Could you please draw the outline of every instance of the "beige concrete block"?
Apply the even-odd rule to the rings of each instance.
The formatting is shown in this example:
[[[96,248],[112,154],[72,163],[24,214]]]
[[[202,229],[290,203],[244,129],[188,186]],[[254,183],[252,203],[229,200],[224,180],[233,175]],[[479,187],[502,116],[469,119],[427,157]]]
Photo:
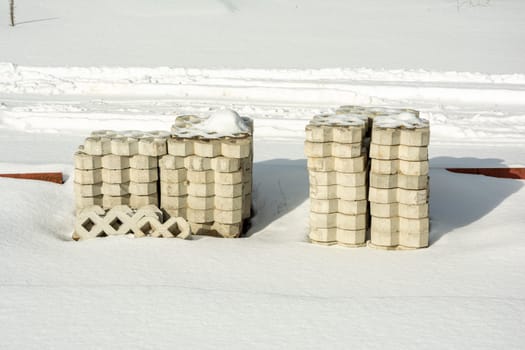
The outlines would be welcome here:
[[[410,205],[420,205],[428,203],[429,193],[427,189],[419,190],[414,190],[398,189],[398,193],[397,197],[399,203]]]
[[[173,170],[180,169],[184,168],[184,160],[185,158],[181,156],[165,155],[160,158],[159,163],[159,167],[165,169]],[[136,167],[134,168],[138,168],[140,167]]]
[[[177,209],[186,208],[187,206],[188,195],[176,196],[169,196],[165,194],[161,194],[160,199],[160,207],[164,209]]]
[[[133,182],[142,183],[146,183],[153,182],[158,180],[158,170],[157,168],[151,169],[140,169],[130,168],[130,180]]]
[[[215,184],[213,183],[203,183],[205,184],[197,183],[191,183],[191,181],[188,185],[188,193],[190,196],[201,197],[207,197],[215,195]]]
[[[372,130],[371,138],[372,144],[381,145],[399,145],[400,143],[401,129],[392,129],[390,128],[386,129],[374,127]]]
[[[429,162],[427,161],[399,161],[399,172],[406,175],[428,175],[429,171]]]
[[[175,217],[175,218],[178,217],[186,218],[187,220],[187,208],[167,208],[163,207],[164,211],[167,213],[170,218]]]
[[[242,233],[243,227],[243,223],[225,224],[217,222],[216,221],[213,225],[213,229],[217,232],[217,234],[225,238],[234,238],[239,237]]]
[[[362,186],[366,185],[367,176],[366,172],[350,173],[345,173],[333,171],[328,172],[309,171],[309,181],[311,186],[315,186],[319,185],[323,186],[332,185],[339,185],[351,187]]]
[[[398,172],[399,166],[399,161],[397,160],[387,160],[371,159],[371,167],[370,171],[371,173],[380,174],[395,174]]]
[[[192,222],[190,221],[189,223],[192,233],[196,235],[206,235],[219,236],[219,234],[217,233],[213,227],[213,222],[205,223],[200,223]]]
[[[127,183],[103,183],[101,188],[102,194],[110,196],[121,196],[129,194],[129,182],[125,182]]]
[[[128,195],[116,196],[104,195],[102,199],[102,207],[105,209],[109,209],[119,205],[129,205],[130,197],[129,193]]]
[[[243,191],[242,189],[244,195],[253,193],[252,192],[252,179],[251,177],[247,179],[244,180],[246,181],[242,184],[243,186]]]
[[[368,203],[366,199],[360,200],[343,200],[339,199],[338,202],[338,212],[345,215],[357,215],[366,214],[367,212]]]
[[[178,183],[183,182],[187,180],[187,170],[183,168],[181,169],[177,169],[173,170],[171,169],[159,168],[161,181],[168,183]]]
[[[336,231],[336,239],[339,244],[353,246],[361,246],[365,244],[366,240],[366,229],[358,230],[348,230],[337,228]]]
[[[426,128],[405,129],[401,130],[400,143],[405,145],[412,146],[428,146],[430,138],[430,130],[428,127]]]
[[[365,171],[367,166],[367,158],[364,156],[353,158],[334,158],[334,170],[339,172],[350,173],[356,173]]]
[[[212,170],[212,168],[211,163],[213,158],[205,158],[197,156],[189,156],[184,159],[184,165],[186,169],[194,171],[201,171]]]
[[[213,170],[201,171],[194,171],[190,170],[188,171],[187,172],[187,178],[190,183],[196,183],[203,184],[210,183],[214,182],[215,178],[215,173]]]
[[[326,142],[322,143],[320,142],[316,143],[307,141],[305,141],[304,146],[304,151],[306,156],[309,157],[325,157],[332,156],[332,147],[333,143],[331,142]]]
[[[89,197],[81,196],[75,196],[75,200],[76,208],[79,209],[98,205],[98,206],[102,205],[102,200],[103,196],[101,195],[97,195],[99,196],[87,196]]]
[[[398,217],[382,218],[372,216],[371,221],[371,229],[375,232],[390,233],[399,231],[399,226],[400,222]],[[385,244],[381,244],[379,245],[383,245]],[[372,242],[375,244],[377,243]]]
[[[171,183],[170,183],[162,181],[160,183],[161,194],[164,196],[184,196],[188,195],[188,186],[187,182]]]
[[[132,156],[138,154],[138,139],[126,137],[116,137],[111,139],[111,153],[115,155],[128,156]]]
[[[130,196],[129,203],[130,207],[135,208],[140,208],[149,205],[153,205],[158,206],[159,204],[159,198],[157,193],[152,193],[154,194],[145,195],[141,195],[131,194]]]
[[[89,185],[98,183],[102,182],[102,169],[87,170],[75,169],[74,172],[74,182],[84,185]]]
[[[194,143],[194,154],[201,157],[207,157],[212,158],[221,155],[221,142],[216,139],[211,139],[207,140],[196,140]]]
[[[176,138],[170,138],[167,140],[168,154],[175,156],[179,156],[186,157],[194,154],[194,140],[190,139]]]
[[[397,188],[398,186],[398,174],[379,174],[372,172],[370,174],[370,186],[377,188],[388,189],[393,188]]]
[[[329,142],[333,141],[332,135],[333,127],[325,126],[307,125],[305,129],[306,135],[306,140],[312,142]]]
[[[212,169],[216,171],[216,172],[227,173],[236,172],[240,170],[241,170],[241,165],[244,165],[244,163],[241,164],[241,159],[237,158],[216,157],[211,160]]]
[[[398,149],[398,158],[402,160],[411,161],[424,161],[428,160],[428,147],[419,147],[400,145]]]
[[[367,214],[353,215],[347,215],[339,213],[337,215],[337,228],[345,230],[353,230],[351,231],[360,230],[365,230],[367,225]]]
[[[331,157],[315,158],[309,157],[307,160],[307,168],[312,171],[321,172],[330,172],[334,171],[334,166],[335,158]]]
[[[108,183],[115,183],[117,184],[126,183],[130,181],[130,170],[129,168],[127,169],[116,170],[112,169],[102,169],[102,178],[103,182]]]
[[[400,218],[399,245],[406,247],[413,248],[423,248],[429,245],[429,218],[417,219],[408,219]]]
[[[326,214],[333,213],[337,213],[338,211],[338,205],[339,199],[327,199],[329,200],[321,199],[317,199],[311,198],[310,201],[310,208],[311,212]]]
[[[361,127],[353,126],[349,126],[347,127],[332,127],[332,141],[334,142],[348,144],[359,144],[363,142],[364,132],[365,128]]]
[[[230,211],[243,209],[243,201],[245,200],[245,196],[231,197],[223,197],[215,196],[210,198],[212,198],[212,207],[213,207],[219,210]]]
[[[309,237],[312,241],[326,243],[331,243],[331,242],[335,243],[337,239],[337,229],[335,228],[311,228],[310,230]]]
[[[84,142],[83,151],[89,155],[95,155],[100,156],[105,155],[111,153],[111,141],[109,138],[94,136],[92,137],[87,137]]]
[[[167,138],[148,137],[144,137],[139,140],[138,145],[138,154],[142,155],[154,157],[162,156],[167,154]]]
[[[214,221],[214,210],[212,209],[208,210],[204,210],[189,208],[187,208],[187,219],[191,224],[191,222],[200,223],[206,223]]]
[[[328,186],[316,186],[310,187],[310,198],[315,199],[325,199],[323,200],[332,199],[355,200],[362,200],[367,198],[367,191],[366,186],[351,187],[347,187],[338,185],[332,185]]]
[[[159,161],[158,160],[159,158],[155,156],[151,156],[143,155],[139,154],[131,157],[130,156],[129,165],[131,168],[140,169],[148,169],[157,168],[158,166]],[[182,163],[183,165],[183,161],[181,161]]]
[[[429,217],[429,208],[428,203],[417,205],[410,205],[399,203],[391,203],[387,204],[370,202],[370,211],[372,216],[384,218],[396,217],[400,217],[410,219],[421,219]]]
[[[214,214],[214,221],[219,223],[226,224],[231,224],[240,223],[242,220],[242,209],[234,210],[231,211],[215,209]]]
[[[223,184],[231,185],[240,183],[244,182],[243,175],[245,174],[241,171],[237,171],[235,172],[227,173],[215,172],[214,175],[214,180],[216,183]]]
[[[224,157],[233,158],[245,158],[250,156],[252,146],[251,143],[252,142],[251,138],[242,138],[230,139],[222,140],[221,145],[221,152]]]
[[[252,196],[251,194],[247,194],[243,196],[244,198],[243,202],[242,213],[243,219],[247,219],[251,217],[252,215]]]
[[[394,160],[398,159],[398,156],[399,146],[380,145],[372,143],[370,146],[369,156],[373,159],[390,160]]]
[[[187,205],[189,208],[201,210],[211,210],[215,208],[215,196],[203,197],[197,197],[189,195],[187,201]]]
[[[82,184],[74,183],[74,190],[75,196],[84,197],[93,197],[98,196],[102,194],[102,183],[84,185]]]
[[[130,182],[129,187],[129,192],[133,195],[138,195],[142,196],[154,194],[157,194],[157,189],[158,183],[156,182],[142,183]]]
[[[377,188],[395,188],[397,187],[407,189],[426,189],[428,186],[428,176],[425,175],[421,176],[406,175],[398,173],[399,174],[378,174],[371,172],[370,175],[370,186]]]
[[[245,188],[243,184],[236,184],[232,185],[220,184],[216,183],[218,184],[215,184],[215,195],[221,197],[237,197],[243,195],[244,190]]]
[[[377,203],[381,203],[385,204],[390,203],[394,203],[398,201],[398,188],[387,189],[383,189],[372,187],[370,187],[369,190],[368,200],[371,202]]]
[[[130,167],[130,157],[126,156],[122,156],[111,154],[102,157],[102,167],[108,169],[112,169],[117,170],[126,169]]]
[[[344,158],[351,158],[360,157],[362,152],[362,143],[341,143],[333,142],[332,145],[331,155],[335,157]]]
[[[74,155],[74,160],[75,168],[81,170],[91,170],[98,169],[102,167],[101,156],[95,156],[89,155],[83,152],[77,151]]]
[[[387,247],[394,247],[398,246],[399,242],[399,232],[397,231],[384,232],[376,231],[373,227],[373,223],[370,232],[371,237],[370,241],[373,245]],[[374,219],[372,217],[372,222]]]
[[[371,216],[377,217],[380,218],[384,218],[397,217],[399,212],[399,203],[396,202],[392,203],[382,203],[370,202],[370,212]]]
[[[338,223],[338,215],[337,213],[325,214],[320,213],[310,212],[309,216],[310,222],[310,228],[312,229],[323,228],[336,228]]]

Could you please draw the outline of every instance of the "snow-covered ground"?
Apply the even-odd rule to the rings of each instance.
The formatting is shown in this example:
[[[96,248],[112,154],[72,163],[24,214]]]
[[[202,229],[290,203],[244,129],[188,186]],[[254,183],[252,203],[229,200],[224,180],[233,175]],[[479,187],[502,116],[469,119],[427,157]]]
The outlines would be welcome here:
[[[525,166],[525,72],[524,65],[525,3],[514,0],[460,2],[452,1],[356,2],[209,0],[166,2],[131,1],[91,2],[54,0],[33,4],[17,2],[19,27],[0,27],[0,70],[0,172],[64,171],[65,185],[0,178],[0,349],[113,348],[303,348],[424,349],[428,348],[521,349],[525,346],[525,214],[525,181],[448,173],[444,167],[486,167]],[[254,217],[247,237],[233,240],[202,237],[191,240],[115,237],[76,242],[71,240],[73,222],[72,153],[92,129],[169,129],[177,114],[204,113],[219,107],[229,107],[255,120]],[[306,242],[309,206],[306,161],[303,153],[304,127],[313,114],[327,112],[342,104],[415,107],[431,124],[431,247],[416,251],[385,251],[316,246]],[[469,2],[489,5],[472,7]]]

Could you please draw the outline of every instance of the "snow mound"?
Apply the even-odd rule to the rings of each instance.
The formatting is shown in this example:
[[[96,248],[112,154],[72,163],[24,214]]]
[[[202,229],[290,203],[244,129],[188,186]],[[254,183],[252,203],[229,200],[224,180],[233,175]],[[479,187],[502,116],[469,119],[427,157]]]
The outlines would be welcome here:
[[[194,115],[184,115],[176,118],[175,123],[172,127],[172,133],[178,137],[189,138],[199,137],[202,138],[212,138],[233,137],[252,132],[249,118],[243,118],[235,111],[228,109],[222,109],[212,113],[210,116],[202,118]]]
[[[323,114],[314,116],[311,121],[309,125],[323,126],[321,125],[342,126],[350,126],[363,127],[366,125],[368,117],[366,115],[360,114],[346,113],[348,114]]]
[[[429,124],[427,120],[419,118],[412,113],[408,112],[404,112],[399,114],[394,115],[380,116],[374,118],[374,126],[381,128],[405,128],[409,129],[420,128],[428,128]]]

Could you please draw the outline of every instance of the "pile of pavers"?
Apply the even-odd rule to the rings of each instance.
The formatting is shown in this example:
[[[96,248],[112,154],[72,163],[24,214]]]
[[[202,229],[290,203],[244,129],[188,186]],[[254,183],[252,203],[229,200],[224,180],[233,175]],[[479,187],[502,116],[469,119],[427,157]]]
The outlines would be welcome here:
[[[390,249],[410,249],[428,247],[429,230],[428,183],[428,157],[429,127],[427,121],[420,119],[417,111],[402,109],[368,108],[357,106],[342,106],[332,115],[315,116],[306,128],[305,152],[308,158],[310,186],[310,240],[315,243],[329,245],[363,246],[367,241],[371,247]],[[361,153],[356,152],[358,143],[363,148]],[[369,227],[370,236],[365,235]],[[354,145],[353,152],[349,146]]]
[[[132,131],[118,132],[105,130],[93,132],[75,154],[75,192],[77,215],[75,238],[88,238],[96,236],[133,233],[138,237],[146,235],[161,237],[178,237],[187,238],[181,219],[188,223],[192,233],[214,235],[225,237],[238,237],[243,231],[246,222],[251,216],[252,170],[253,158],[253,122],[248,118],[240,118],[234,111],[226,112],[227,122],[242,123],[243,129],[232,133],[231,129],[218,132],[206,130],[204,123],[211,119],[192,116],[182,116],[177,118],[171,132],[144,132]],[[161,209],[151,211],[152,206]]]

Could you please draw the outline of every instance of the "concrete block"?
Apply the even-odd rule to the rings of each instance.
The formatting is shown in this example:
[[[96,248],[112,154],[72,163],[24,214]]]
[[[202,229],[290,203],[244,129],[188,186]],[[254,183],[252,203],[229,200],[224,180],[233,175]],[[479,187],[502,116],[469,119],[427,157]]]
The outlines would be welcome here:
[[[74,182],[80,184],[85,185],[89,185],[96,184],[102,182],[102,169],[87,170],[75,169],[74,172]]]
[[[118,134],[116,131],[112,130],[96,130],[91,132],[90,136],[95,137],[113,138],[118,136]]]
[[[243,196],[244,198],[243,202],[242,213],[243,219],[247,219],[251,217],[252,215],[252,196],[251,194],[247,194]]]
[[[171,169],[159,168],[161,181],[168,183],[178,183],[183,182],[187,180],[187,170],[183,168],[181,169],[177,169],[173,170]]]
[[[189,195],[187,201],[187,206],[190,208],[201,210],[211,210],[215,208],[215,198],[217,198],[213,196],[205,197],[197,197]]]
[[[309,234],[309,239],[315,242],[326,243],[324,244],[329,243],[335,244],[337,240],[337,228],[311,228]]]
[[[160,199],[160,207],[164,209],[177,209],[186,208],[187,206],[188,195],[178,196],[169,196],[165,194],[161,194]]]
[[[323,186],[332,185],[339,185],[351,187],[362,186],[366,185],[367,176],[366,172],[351,173],[335,172],[336,171],[327,172],[309,171],[309,178],[310,186],[315,186],[319,185]]]
[[[250,156],[252,145],[252,140],[250,136],[245,138],[237,138],[227,139],[221,140],[221,152],[224,157],[231,158],[245,158]]]
[[[380,231],[376,231],[373,227],[374,225],[372,224],[370,232],[370,241],[373,245],[377,246],[390,247],[394,247],[398,246],[399,242],[399,231],[388,231],[384,232]],[[372,222],[375,220],[372,216]]]
[[[242,188],[242,192],[245,196],[247,194],[251,194],[252,192],[252,179],[250,176],[246,181],[242,183],[243,189]],[[216,185],[220,185],[222,184],[218,184]]]
[[[246,197],[245,196],[231,197],[223,197],[215,196],[213,197],[209,197],[213,200],[212,201],[211,207],[220,210],[228,211],[235,210],[243,209],[243,201],[244,201]]]
[[[180,217],[187,218],[187,209],[186,207],[176,208],[168,208],[164,207],[162,208],[169,216],[170,217]]]
[[[111,153],[115,155],[126,156],[132,156],[138,154],[138,139],[134,138],[124,137],[116,137],[111,139]]]
[[[86,154],[90,155],[99,156],[105,155],[111,153],[111,141],[109,138],[93,136],[85,138],[83,150]]]
[[[353,158],[360,157],[362,152],[362,142],[356,143],[341,143],[333,142],[332,145],[332,151],[331,155],[335,157],[342,158]]]
[[[360,247],[365,245],[366,239],[366,229],[356,230],[349,230],[338,228],[336,230],[336,240],[339,245]]]
[[[310,201],[310,211],[312,212],[324,214],[337,213],[338,211],[338,205],[339,199],[317,199],[311,198]]]
[[[429,205],[428,203],[417,205],[409,205],[400,203],[398,206],[398,211],[397,216],[410,219],[421,219],[429,217]]]
[[[409,146],[428,146],[430,137],[430,129],[427,127],[425,128],[405,129],[401,130],[400,137],[400,143]]]
[[[369,187],[369,201],[376,203],[381,203],[385,204],[398,202],[403,204],[412,205],[419,205],[428,203],[428,190],[425,189],[421,190],[408,190],[399,188],[387,189],[381,189],[373,187]]]
[[[407,189],[426,189],[428,186],[428,176],[425,175],[421,176],[415,176],[400,174],[377,174],[372,172],[370,175],[370,186],[378,188],[395,188],[397,187]]]
[[[130,168],[129,175],[130,173],[130,181],[138,183],[146,183],[153,182],[158,180],[158,170],[157,168],[151,169],[140,169]]]
[[[146,195],[145,195],[141,195],[131,194],[130,196],[129,203],[130,207],[135,208],[140,208],[144,206],[151,205],[159,206],[159,198],[157,193]]]
[[[129,193],[133,194],[134,195],[142,195],[142,196],[146,195],[157,194],[157,182],[142,183],[130,182],[129,185]]]
[[[153,229],[150,234],[154,237],[174,238],[174,237],[182,239],[190,239],[192,233],[188,222],[184,218],[180,217],[171,217],[165,222],[161,224],[156,226],[153,224]],[[152,223],[158,223],[158,221],[151,221]],[[147,219],[143,219],[144,222]]]
[[[130,156],[129,165],[131,168],[140,169],[148,169],[157,168],[158,166],[159,161],[158,160],[159,158],[154,156],[150,156],[144,155],[139,154],[131,157]],[[181,162],[183,163],[182,159]]]
[[[159,167],[163,169],[175,170],[184,168],[184,160],[185,158],[181,156],[165,155],[160,158],[159,163]],[[136,167],[134,168],[138,168],[140,167]]]
[[[304,146],[304,151],[306,156],[309,157],[325,157],[332,156],[332,147],[333,143],[331,142],[315,142],[305,141]]]
[[[127,183],[103,183],[101,187],[102,194],[110,196],[121,196],[129,194],[129,182],[125,182]]]
[[[390,160],[394,160],[398,159],[399,146],[380,145],[372,143],[370,146],[369,156],[373,159]]]
[[[404,247],[411,248],[423,248],[429,246],[429,219],[427,218],[411,220],[401,218],[400,221],[399,244]]]
[[[325,228],[323,229],[332,228],[336,228],[338,223],[338,215],[337,213],[325,214],[320,213],[310,212],[309,216],[310,220],[310,228],[312,229]]]
[[[196,171],[191,170],[187,171],[187,178],[190,183],[192,183],[205,184],[214,182],[215,178],[215,172],[212,170],[200,171]]]
[[[428,175],[429,171],[429,162],[427,161],[405,161],[401,160],[403,161],[399,161],[399,172],[406,175],[413,175],[417,176],[424,175]]]
[[[192,183],[190,182],[187,188],[188,188],[188,193],[190,196],[201,197],[207,197],[215,195],[215,184],[213,183],[203,183],[205,184],[197,183]]]
[[[102,194],[102,183],[95,184],[89,185],[84,185],[76,183],[74,183],[74,190],[75,196],[86,197],[91,197],[98,196]]]
[[[179,156],[186,157],[194,154],[194,140],[190,139],[178,138],[170,138],[167,140],[168,154],[175,156]]]
[[[353,215],[346,215],[339,213],[337,215],[337,228],[345,230],[353,230],[351,231],[360,230],[365,230],[367,226],[367,214]]]
[[[221,155],[221,142],[217,139],[202,139],[194,141],[194,154],[201,157],[205,157],[212,158]]]
[[[356,173],[365,171],[367,166],[367,160],[366,156],[362,156],[354,158],[334,158],[334,170],[339,172],[352,173]]]
[[[219,235],[225,238],[234,238],[239,237],[242,232],[243,226],[242,222],[238,223],[230,224],[225,224],[217,222],[215,222],[212,227],[215,232]]]
[[[242,209],[227,211],[228,210],[223,210],[215,209],[214,214],[214,221],[223,224],[233,224],[240,223],[242,220]]]
[[[164,196],[184,196],[188,195],[188,184],[185,182],[173,183],[169,183],[162,181],[160,183],[161,194]]]
[[[123,205],[129,205],[130,203],[130,195],[128,194],[129,195],[116,196],[104,195],[102,199],[102,207],[105,209],[110,209],[116,206]]]
[[[216,157],[211,160],[212,169],[216,171],[216,172],[225,173],[237,172],[237,171],[241,170],[241,160],[242,159],[236,158]],[[243,166],[245,164],[243,163],[242,163]]]
[[[189,208],[188,206],[187,211],[187,218],[189,222],[202,223],[206,223],[214,221],[214,210],[212,209],[208,210],[204,210]]]
[[[424,161],[428,160],[428,147],[420,147],[400,145],[398,148],[398,159],[409,161]]]
[[[214,180],[216,183],[223,184],[231,185],[240,183],[244,182],[243,177],[244,175],[242,171],[238,171],[234,172],[227,173],[219,172],[215,172],[214,175]]]
[[[110,154],[102,157],[102,167],[108,169],[112,169],[117,170],[126,169],[130,167],[130,157],[126,156],[120,156],[112,154]]]
[[[188,170],[197,171],[201,171],[212,170],[212,168],[211,163],[213,158],[207,158],[196,156],[189,156],[184,159],[184,167]]]
[[[371,140],[372,144],[381,145],[399,145],[401,141],[401,129],[395,129],[387,128],[389,129],[379,128],[376,127],[372,129]]]
[[[215,184],[215,195],[221,197],[237,197],[243,195],[243,194],[245,187],[241,184],[228,185],[224,184],[217,184],[219,183]]]
[[[365,128],[361,127],[353,126],[340,127],[336,126],[337,127],[332,127],[332,141],[334,142],[346,144],[355,144],[362,143],[364,136],[364,132]]]
[[[118,170],[108,169],[102,169],[102,181],[106,183],[115,183],[117,184],[126,183],[130,181],[130,170],[129,168],[127,169]]]
[[[94,238],[104,233],[105,223],[104,225],[103,217],[105,214],[105,212],[98,204],[96,205],[89,206],[83,209],[77,214],[75,222],[75,234],[79,239],[83,239]]]
[[[83,152],[77,151],[74,155],[74,160],[75,168],[81,170],[91,170],[98,169],[102,167],[101,157],[99,156],[95,156],[89,155]]]
[[[138,144],[138,154],[146,156],[157,157],[162,156],[167,154],[167,138],[149,137],[144,137],[139,139]]]
[[[310,207],[312,212],[321,213],[339,213],[347,215],[353,215],[366,214],[367,210],[367,200],[362,200],[350,201],[338,199],[321,200],[312,198],[310,201]]]
[[[397,160],[387,160],[371,159],[371,167],[370,171],[371,173],[380,174],[396,174],[398,171],[400,162]]]
[[[328,186],[310,186],[310,198],[314,199],[318,199],[325,200],[331,199],[356,200],[362,200],[367,198],[367,191],[366,186],[351,187],[347,187],[338,185],[332,185]]]
[[[329,142],[333,141],[332,132],[333,128],[329,126],[325,126],[307,125],[305,129],[306,135],[306,140],[310,142]]]
[[[98,196],[87,197],[81,196],[75,196],[75,204],[77,209],[85,208],[91,206],[102,205],[102,200],[103,196],[102,195],[98,195]]]

